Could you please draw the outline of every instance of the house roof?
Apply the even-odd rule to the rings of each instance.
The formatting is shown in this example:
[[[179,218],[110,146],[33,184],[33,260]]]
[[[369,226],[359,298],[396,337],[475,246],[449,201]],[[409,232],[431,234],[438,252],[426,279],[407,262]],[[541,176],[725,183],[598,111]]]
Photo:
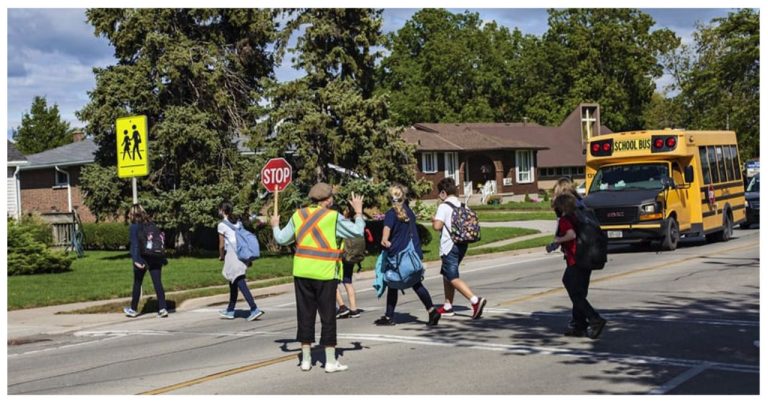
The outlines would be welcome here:
[[[7,162],[9,166],[15,166],[21,163],[27,163],[27,158],[20,152],[18,150],[15,146],[15,144],[7,140]]]
[[[516,149],[538,149],[537,160],[537,167],[553,167],[584,166],[586,158],[582,152],[584,148],[581,139],[581,106],[597,106],[597,104],[581,104],[557,127],[548,127],[533,123],[474,123],[444,124],[422,123],[416,124],[404,132],[402,136],[408,143],[415,144],[417,151],[470,151]],[[600,126],[600,134],[613,133],[608,127]]]
[[[42,152],[27,156],[29,164],[25,169],[39,168],[57,166],[69,166],[86,164],[94,162],[94,156],[98,147],[91,139],[85,139]]]

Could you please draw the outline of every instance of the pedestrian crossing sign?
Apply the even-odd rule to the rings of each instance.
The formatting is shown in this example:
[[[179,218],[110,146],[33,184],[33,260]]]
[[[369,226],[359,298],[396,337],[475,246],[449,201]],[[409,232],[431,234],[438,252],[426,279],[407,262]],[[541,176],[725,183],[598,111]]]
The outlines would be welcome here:
[[[116,120],[117,150],[117,165],[118,177],[122,178],[137,177],[147,176],[149,172],[148,145],[147,147],[148,129],[147,117],[144,115],[139,116],[121,117]]]

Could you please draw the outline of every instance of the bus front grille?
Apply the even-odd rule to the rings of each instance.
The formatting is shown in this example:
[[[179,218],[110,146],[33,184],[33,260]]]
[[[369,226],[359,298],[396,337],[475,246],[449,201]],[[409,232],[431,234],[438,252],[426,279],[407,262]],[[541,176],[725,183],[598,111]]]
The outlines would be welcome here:
[[[615,207],[613,208],[598,208],[594,210],[601,225],[614,224],[623,224],[636,223],[638,220],[638,207]]]

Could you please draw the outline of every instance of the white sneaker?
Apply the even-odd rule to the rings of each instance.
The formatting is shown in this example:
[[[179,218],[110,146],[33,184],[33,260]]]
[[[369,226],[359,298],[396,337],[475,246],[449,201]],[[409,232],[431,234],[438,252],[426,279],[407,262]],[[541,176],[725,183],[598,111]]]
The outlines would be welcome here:
[[[307,361],[302,360],[300,366],[301,370],[304,371],[309,371],[311,368],[311,361],[309,360],[305,360]]]
[[[344,365],[343,365],[337,360],[333,363],[326,363],[325,368],[325,372],[330,373],[336,372],[339,371],[344,371],[348,369],[348,366]]]

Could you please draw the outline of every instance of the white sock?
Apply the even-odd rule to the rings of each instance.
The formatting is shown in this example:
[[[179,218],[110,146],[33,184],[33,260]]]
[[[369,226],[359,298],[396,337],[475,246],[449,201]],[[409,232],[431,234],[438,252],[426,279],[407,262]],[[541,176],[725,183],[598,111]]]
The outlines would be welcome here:
[[[446,311],[450,311],[452,308],[452,304],[448,302],[445,302],[443,306]]]
[[[307,361],[311,361],[311,355],[310,350],[311,346],[309,345],[303,345],[301,346],[302,354],[302,362]]]
[[[479,300],[480,299],[476,296],[472,296],[470,299],[471,304],[477,304]]]
[[[331,364],[335,363],[336,360],[335,355],[335,347],[327,347],[325,348],[326,356],[326,364]]]

